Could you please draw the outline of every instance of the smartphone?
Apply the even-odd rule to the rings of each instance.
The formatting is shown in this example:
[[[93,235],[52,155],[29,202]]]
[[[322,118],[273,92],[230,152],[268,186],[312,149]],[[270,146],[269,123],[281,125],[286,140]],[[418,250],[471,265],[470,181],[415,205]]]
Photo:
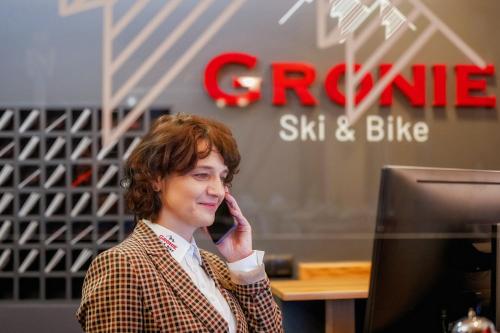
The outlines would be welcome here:
[[[229,235],[236,229],[237,224],[234,219],[230,212],[228,205],[225,199],[224,199],[216,211],[215,215],[215,219],[213,224],[207,228],[213,242],[217,245],[219,244]]]

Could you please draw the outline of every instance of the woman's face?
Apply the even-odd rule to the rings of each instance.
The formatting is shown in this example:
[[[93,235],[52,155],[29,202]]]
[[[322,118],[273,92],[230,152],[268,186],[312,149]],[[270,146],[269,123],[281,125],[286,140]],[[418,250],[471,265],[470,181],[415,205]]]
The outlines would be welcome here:
[[[214,221],[216,210],[224,198],[225,192],[224,184],[228,171],[223,159],[219,152],[212,150],[210,154],[205,158],[198,161],[194,169],[184,175],[176,174],[171,175],[158,182],[162,204],[162,208],[159,215],[158,223],[163,224],[168,228],[186,238],[190,239],[192,234],[197,228],[211,225]]]

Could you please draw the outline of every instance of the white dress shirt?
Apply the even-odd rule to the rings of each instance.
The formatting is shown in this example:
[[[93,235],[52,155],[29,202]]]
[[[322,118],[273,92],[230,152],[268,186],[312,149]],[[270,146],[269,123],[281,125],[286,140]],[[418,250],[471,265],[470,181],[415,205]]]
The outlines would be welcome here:
[[[153,223],[147,220],[143,220],[159,238],[171,255],[181,266],[197,287],[207,299],[228,323],[230,333],[236,333],[236,320],[226,300],[216,286],[214,281],[209,277],[202,267],[202,259],[194,238],[193,237],[191,243],[179,235],[165,227],[156,223]],[[240,276],[245,274],[245,272],[250,272],[263,265],[263,258],[264,252],[254,250],[252,254],[243,259],[233,263],[227,263],[228,267],[231,272],[239,274]]]

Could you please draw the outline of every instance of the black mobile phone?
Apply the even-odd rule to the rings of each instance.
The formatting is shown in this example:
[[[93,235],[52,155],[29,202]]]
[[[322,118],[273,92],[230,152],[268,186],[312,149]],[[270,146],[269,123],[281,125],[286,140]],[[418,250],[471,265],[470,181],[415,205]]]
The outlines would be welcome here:
[[[213,224],[207,228],[213,242],[218,245],[229,235],[234,231],[237,225],[232,215],[231,214],[226,200],[223,200],[219,207],[217,209],[215,215],[215,219]]]

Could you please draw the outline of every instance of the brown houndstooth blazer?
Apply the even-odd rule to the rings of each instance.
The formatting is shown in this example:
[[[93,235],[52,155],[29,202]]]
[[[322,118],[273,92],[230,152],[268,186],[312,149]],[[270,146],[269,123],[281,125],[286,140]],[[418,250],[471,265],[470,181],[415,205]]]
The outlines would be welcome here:
[[[168,252],[150,228],[140,220],[134,231],[126,240],[96,257],[87,272],[83,287],[81,304],[77,312],[77,317],[85,332],[228,332],[228,324],[192,282],[189,276]],[[225,263],[215,255],[205,251],[201,251],[204,269],[213,280],[227,301],[236,318],[238,332],[283,332],[281,312],[274,300],[270,289],[269,280],[265,277],[256,283],[240,284],[238,277],[230,274]]]

